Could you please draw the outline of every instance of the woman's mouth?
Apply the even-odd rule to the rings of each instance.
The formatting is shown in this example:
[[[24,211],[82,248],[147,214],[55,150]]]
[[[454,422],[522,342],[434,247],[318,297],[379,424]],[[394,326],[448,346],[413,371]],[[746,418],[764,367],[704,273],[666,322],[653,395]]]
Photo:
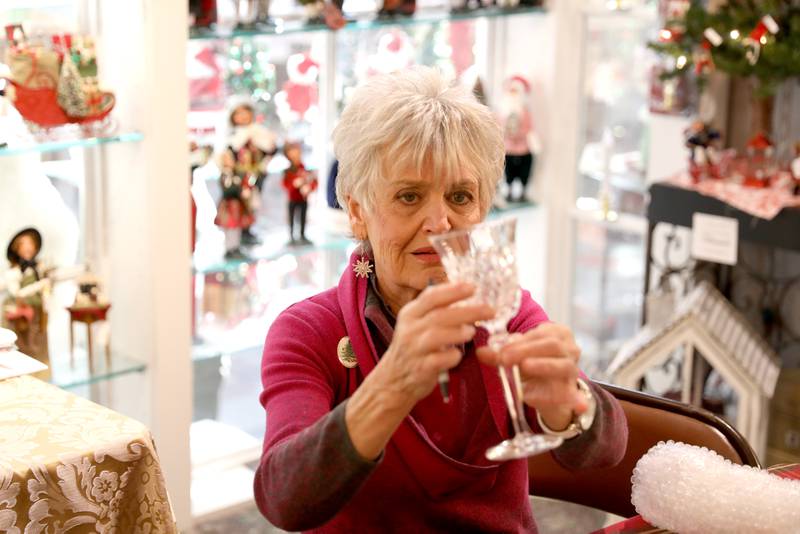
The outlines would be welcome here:
[[[431,247],[423,247],[413,251],[412,253],[418,261],[427,264],[439,264],[440,260],[439,256],[435,249]]]

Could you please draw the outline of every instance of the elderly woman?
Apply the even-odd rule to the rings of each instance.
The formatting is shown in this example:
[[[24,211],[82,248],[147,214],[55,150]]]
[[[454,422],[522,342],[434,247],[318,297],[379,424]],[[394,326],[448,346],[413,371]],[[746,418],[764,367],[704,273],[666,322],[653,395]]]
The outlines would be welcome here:
[[[486,460],[485,449],[512,435],[496,365],[518,363],[523,375],[528,418],[534,428],[564,436],[565,444],[551,452],[564,467],[575,469],[615,465],[624,453],[628,430],[621,408],[611,396],[585,379],[577,367],[579,351],[568,328],[550,323],[542,309],[524,291],[520,310],[508,330],[519,334],[498,355],[486,347],[486,333],[472,326],[494,314],[487,306],[461,304],[475,289],[464,283],[449,283],[428,236],[471,226],[484,220],[503,169],[503,136],[490,111],[465,90],[448,85],[435,70],[417,69],[374,78],[356,91],[333,135],[339,167],[336,196],[349,215],[352,232],[361,244],[336,287],[288,308],[276,319],[266,339],[262,366],[263,392],[260,399],[268,415],[263,453],[255,478],[255,497],[261,511],[272,523],[285,529],[321,532],[422,531],[536,532],[528,495],[527,463],[523,460],[499,463]],[[436,386],[440,371],[450,371],[450,400],[445,403]],[[594,421],[576,417],[594,406]]]

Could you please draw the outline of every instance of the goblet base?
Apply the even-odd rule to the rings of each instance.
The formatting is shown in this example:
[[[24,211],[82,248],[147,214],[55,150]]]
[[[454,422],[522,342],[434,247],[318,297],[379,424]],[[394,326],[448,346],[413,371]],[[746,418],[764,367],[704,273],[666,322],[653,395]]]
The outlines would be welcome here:
[[[528,432],[522,432],[511,438],[506,440],[486,450],[486,458],[492,461],[504,461],[529,457],[551,450],[560,446],[563,442],[563,438],[544,434],[535,434]]]

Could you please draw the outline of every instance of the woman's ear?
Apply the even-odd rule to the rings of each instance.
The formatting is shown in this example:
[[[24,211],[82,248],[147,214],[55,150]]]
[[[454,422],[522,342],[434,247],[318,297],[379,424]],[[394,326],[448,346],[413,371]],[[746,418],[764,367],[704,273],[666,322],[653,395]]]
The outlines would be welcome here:
[[[347,200],[348,212],[351,229],[355,238],[361,241],[367,240],[368,236],[365,217],[365,209],[360,203],[351,196],[348,195]]]

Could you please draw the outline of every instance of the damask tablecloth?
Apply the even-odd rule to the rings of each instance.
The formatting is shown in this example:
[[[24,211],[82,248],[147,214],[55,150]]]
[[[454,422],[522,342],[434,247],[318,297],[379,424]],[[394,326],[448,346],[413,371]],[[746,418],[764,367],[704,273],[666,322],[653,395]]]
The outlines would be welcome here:
[[[141,423],[29,376],[0,381],[0,532],[11,534],[107,533],[130,534],[178,533],[155,448],[149,430]]]

